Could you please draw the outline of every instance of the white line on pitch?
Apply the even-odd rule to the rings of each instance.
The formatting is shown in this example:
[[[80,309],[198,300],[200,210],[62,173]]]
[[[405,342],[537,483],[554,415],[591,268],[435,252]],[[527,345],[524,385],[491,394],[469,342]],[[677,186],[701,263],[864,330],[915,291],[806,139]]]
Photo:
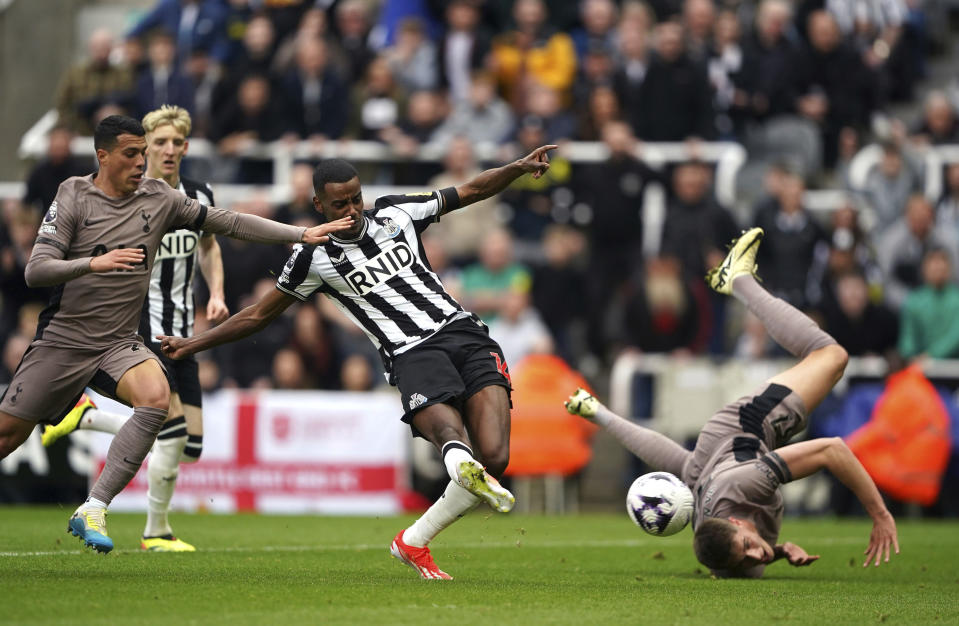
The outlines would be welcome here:
[[[667,544],[660,539],[650,537],[650,539],[616,540],[527,541],[522,538],[506,542],[455,542],[445,543],[438,547],[446,549],[496,549],[516,547],[531,549],[543,548],[582,547],[598,548],[615,547],[629,548],[650,547]],[[322,545],[226,547],[209,548],[197,550],[204,553],[311,552],[324,552],[385,550],[389,547],[387,543],[371,544]],[[86,554],[92,550],[60,550],[56,551],[0,551],[0,557],[37,557]],[[868,541],[867,537],[860,538],[842,537],[840,538],[818,538],[809,545],[866,545]],[[112,552],[119,554],[136,554],[144,551],[135,549],[117,549]],[[668,545],[676,545],[672,542]]]

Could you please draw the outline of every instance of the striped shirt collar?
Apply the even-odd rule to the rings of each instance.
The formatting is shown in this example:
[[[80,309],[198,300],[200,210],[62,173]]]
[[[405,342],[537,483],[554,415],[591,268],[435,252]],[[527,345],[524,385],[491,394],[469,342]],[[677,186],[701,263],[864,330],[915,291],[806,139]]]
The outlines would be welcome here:
[[[341,243],[353,244],[359,242],[366,234],[369,228],[369,219],[364,213],[363,218],[363,227],[360,233],[358,233],[354,238],[343,238],[339,237],[334,233],[330,233],[329,237],[336,242]]]

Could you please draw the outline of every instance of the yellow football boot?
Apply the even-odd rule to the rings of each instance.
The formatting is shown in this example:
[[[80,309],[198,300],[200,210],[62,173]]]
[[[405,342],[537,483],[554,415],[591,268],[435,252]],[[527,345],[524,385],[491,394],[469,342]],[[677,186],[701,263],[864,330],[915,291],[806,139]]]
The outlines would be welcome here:
[[[41,439],[43,447],[48,447],[64,436],[65,436],[77,429],[84,414],[87,410],[97,407],[87,394],[83,394],[77,403],[57,425],[44,425]]]

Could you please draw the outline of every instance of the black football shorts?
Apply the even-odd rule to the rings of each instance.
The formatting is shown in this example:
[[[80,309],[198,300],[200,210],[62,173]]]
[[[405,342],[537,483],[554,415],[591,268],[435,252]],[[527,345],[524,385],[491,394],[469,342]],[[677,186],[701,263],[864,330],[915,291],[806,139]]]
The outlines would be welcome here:
[[[410,424],[415,413],[423,408],[440,403],[449,404],[462,413],[466,400],[485,387],[493,385],[503,386],[510,394],[511,386],[508,367],[501,348],[490,336],[486,327],[472,320],[463,318],[450,323],[424,342],[395,357],[393,364],[393,378],[400,391],[404,410],[403,421]],[[420,436],[414,427],[413,434]]]

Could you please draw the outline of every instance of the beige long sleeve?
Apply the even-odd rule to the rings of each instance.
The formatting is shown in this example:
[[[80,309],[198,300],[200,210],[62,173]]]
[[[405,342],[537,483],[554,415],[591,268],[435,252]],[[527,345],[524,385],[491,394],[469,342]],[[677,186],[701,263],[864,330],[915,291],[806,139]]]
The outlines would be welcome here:
[[[87,257],[68,260],[63,259],[63,252],[53,245],[38,242],[34,247],[24,272],[24,279],[28,286],[32,288],[57,285],[92,272],[90,265],[91,258]]]
[[[200,225],[204,231],[225,235],[236,239],[266,243],[278,244],[283,243],[296,243],[301,241],[306,228],[293,226],[277,222],[257,216],[208,207],[205,218]]]

